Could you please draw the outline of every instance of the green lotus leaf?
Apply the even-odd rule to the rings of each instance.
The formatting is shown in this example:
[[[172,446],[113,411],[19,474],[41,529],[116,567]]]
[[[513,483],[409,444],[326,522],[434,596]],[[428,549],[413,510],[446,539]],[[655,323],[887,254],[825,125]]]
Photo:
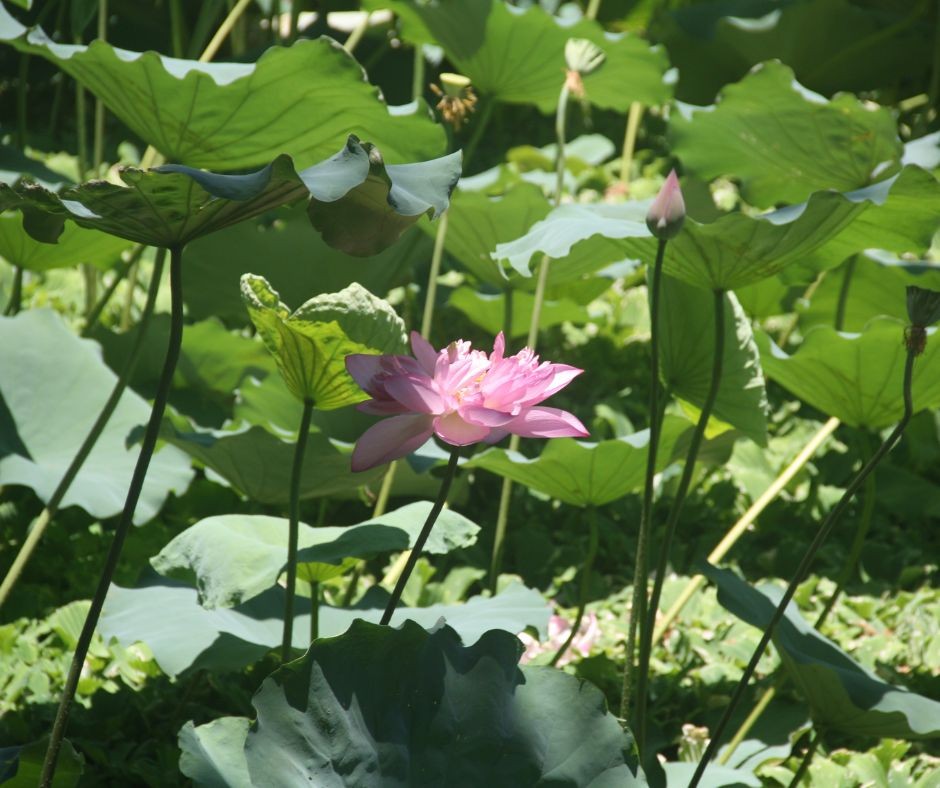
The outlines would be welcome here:
[[[687,170],[705,179],[728,175],[740,181],[742,197],[753,206],[770,207],[782,202],[798,204],[814,192],[829,189],[848,191],[863,187],[899,168],[902,149],[891,111],[863,103],[848,93],[829,101],[796,83],[792,69],[775,60],[760,65],[738,83],[725,87],[717,103],[701,111],[691,107],[687,118],[681,113],[670,122],[670,145]]]
[[[163,575],[194,583],[199,591],[199,602],[206,608],[235,607],[274,586],[286,566],[288,519],[259,515],[221,515],[202,519],[175,537],[150,562]],[[409,549],[414,543],[431,507],[431,502],[416,502],[360,524],[342,527],[312,527],[300,522],[298,563],[342,567],[346,558],[370,558],[376,555]],[[432,554],[443,554],[475,543],[479,527],[455,511],[449,509],[442,512],[423,551]]]
[[[650,26],[651,37],[668,48],[671,62],[680,71],[676,92],[680,100],[703,104],[711,102],[721,87],[744,77],[755,64],[776,57],[792,67],[801,83],[828,96],[843,90],[858,93],[918,80],[929,66],[932,42],[925,7],[888,3],[859,5],[846,0],[813,0],[809,2],[780,3],[775,0],[729,0],[673,8],[655,17]]]
[[[3,426],[0,441],[0,485],[24,485],[33,489],[41,500],[48,501],[87,435],[116,382],[116,376],[103,362],[98,344],[76,337],[57,313],[39,308],[9,318],[0,318],[0,370],[0,409],[10,421]],[[97,518],[111,517],[121,512],[140,447],[126,445],[128,434],[148,420],[151,407],[136,393],[126,389],[102,433],[62,500],[61,509],[75,504]],[[189,459],[173,447],[164,447],[154,453],[133,520],[139,525],[154,517],[171,491],[182,494],[193,477]]]
[[[519,453],[500,448],[491,448],[469,459],[463,467],[481,468],[537,490],[567,503],[580,506],[604,505],[643,488],[646,467],[649,430],[644,430],[625,437],[593,443],[566,438],[554,439],[546,444],[539,457],[530,459]],[[686,419],[670,416],[664,421],[657,458],[657,470],[663,470],[671,461],[673,447],[690,426]]]
[[[68,221],[56,244],[42,243],[30,236],[23,226],[23,217],[15,214],[0,215],[0,257],[12,265],[36,272],[57,268],[69,267],[84,263],[90,264],[105,270],[113,266],[120,258],[121,252],[131,246],[126,240],[100,232],[84,229]]]
[[[457,288],[449,295],[448,304],[462,312],[470,321],[484,329],[489,334],[494,335],[505,328],[506,295],[482,293],[465,285]],[[586,307],[568,299],[544,301],[540,312],[539,327],[542,330],[567,321],[577,324],[584,324],[590,322],[590,316]],[[512,337],[524,337],[528,332],[534,304],[534,294],[524,291],[514,291],[512,295]]]
[[[608,34],[598,23],[585,19],[572,24],[554,17],[537,4],[522,10],[500,0],[435,0],[426,3],[413,0],[368,0],[363,6],[372,9],[389,8],[400,15],[405,40],[436,44],[442,47],[457,71],[468,77],[479,92],[506,103],[533,104],[545,113],[554,112],[564,78],[565,50],[568,39],[586,39],[602,49],[607,58],[604,67],[583,78],[587,99],[596,106],[624,112],[634,100],[647,104],[661,104],[669,98],[670,90],[664,77],[669,65],[662,50],[631,34]]]
[[[195,167],[228,171],[257,167],[286,152],[303,167],[321,160],[341,146],[351,131],[374,141],[391,161],[419,160],[443,154],[446,144],[445,130],[433,121],[424,102],[401,108],[388,107],[359,64],[335,42],[328,38],[300,41],[288,48],[271,47],[254,63],[205,63],[119,49],[99,40],[87,46],[53,43],[40,28],[26,29],[0,5],[0,40],[23,52],[47,58],[102,100],[112,113],[169,160]]]
[[[791,602],[776,628],[773,639],[787,672],[811,707],[814,720],[817,725],[850,735],[883,738],[923,739],[940,737],[940,703],[886,682],[859,664],[834,643],[810,626]],[[767,583],[755,589],[730,570],[707,565],[703,573],[718,586],[718,600],[730,612],[759,629],[765,630],[784,593],[776,586]]]
[[[248,732],[243,749],[251,782],[285,786],[303,783],[364,788],[452,785],[489,785],[499,788],[540,785],[628,788],[646,783],[637,778],[632,737],[606,709],[602,694],[593,686],[552,668],[517,666],[522,644],[510,633],[489,630],[473,646],[463,647],[460,636],[449,625],[429,632],[411,621],[398,630],[357,620],[343,637],[318,640],[302,659],[281,668],[265,680],[252,702],[258,715]],[[236,764],[235,752],[212,753]],[[230,750],[238,750],[239,736],[227,740]],[[189,750],[190,770],[201,748]]]
[[[404,323],[391,306],[355,283],[338,293],[314,296],[292,313],[263,277],[245,273],[241,280],[242,296],[253,324],[274,358],[289,390],[301,401],[309,400],[319,409],[328,410],[363,401],[367,396],[346,371],[345,358],[351,354],[394,354],[404,351],[406,340]]]
[[[900,419],[904,410],[902,384],[906,353],[904,342],[904,324],[892,318],[874,318],[862,333],[841,333],[830,327],[820,325],[808,331],[802,344],[792,356],[780,350],[766,334],[758,332],[756,337],[761,353],[761,362],[767,376],[801,399],[824,413],[838,418],[848,425],[876,430],[892,425]],[[912,383],[913,403],[916,411],[940,405],[940,368],[936,359],[940,356],[940,340],[936,339],[937,328],[927,329],[928,339],[925,353],[915,361]]]
[[[247,718],[224,717],[196,727],[189,721],[179,730],[178,745],[181,752],[179,763],[180,771],[197,785],[215,788],[253,788],[247,772],[247,763],[243,750],[250,723]]]
[[[42,768],[49,741],[48,735],[42,739],[20,746],[7,746],[0,748],[0,781],[7,788],[30,788],[40,783]],[[74,788],[79,785],[84,769],[85,760],[68,739],[63,739],[57,770],[52,782],[52,788]]]
[[[715,342],[715,296],[667,275],[662,282],[660,321],[660,367],[662,380],[668,391],[699,408],[703,406],[711,384]],[[724,293],[724,340],[722,374],[712,416],[737,428],[761,446],[767,444],[767,413],[769,409],[760,358],[750,321],[733,293]]]
[[[111,585],[98,629],[106,639],[115,638],[125,647],[141,641],[148,646],[162,671],[172,677],[192,669],[240,670],[282,643],[284,591],[279,585],[233,608],[206,609],[200,605],[196,589],[168,578],[152,578],[145,587],[131,589]],[[407,619],[429,628],[439,623],[442,618],[468,641],[474,641],[487,631],[500,628],[513,633],[532,627],[544,637],[551,611],[541,594],[520,584],[513,584],[491,597],[477,596],[457,604],[439,604],[416,608],[398,607],[391,622],[396,626]],[[336,608],[322,603],[319,608],[319,632],[321,637],[332,637],[345,632],[356,619],[379,622],[389,596],[385,590],[375,586],[352,608]],[[303,651],[310,645],[310,605],[300,604],[304,611],[295,616],[293,631],[293,648]]]

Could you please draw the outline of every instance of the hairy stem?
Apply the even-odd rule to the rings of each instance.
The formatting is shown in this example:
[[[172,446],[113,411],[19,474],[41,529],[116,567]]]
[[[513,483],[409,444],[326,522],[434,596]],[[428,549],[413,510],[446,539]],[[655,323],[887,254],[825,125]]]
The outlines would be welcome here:
[[[911,388],[914,362],[916,356],[914,350],[908,349],[905,367],[903,387],[904,413],[893,431],[856,475],[836,505],[826,517],[800,563],[751,658],[718,724],[688,788],[697,786],[709,761],[714,757],[725,729],[751,678],[756,670],[757,665],[773,635],[775,629],[800,584],[807,574],[816,554],[849,503],[864,482],[900,438],[913,414],[913,405]]]
[[[304,400],[301,422],[295,446],[289,490],[289,526],[285,600],[281,655],[282,662],[286,662],[290,659],[292,646],[297,569],[297,558],[299,534],[299,499],[300,485],[314,402],[309,398]]]
[[[170,250],[171,262],[171,323],[166,355],[151,413],[124,506],[93,598],[78,640],[52,730],[41,774],[40,788],[50,788],[54,774],[71,707],[90,644],[140,496],[151,458],[154,452],[168,396],[179,355],[183,331],[182,277],[182,249],[177,247]]]
[[[404,568],[398,578],[380,622],[381,625],[388,625],[390,621],[412,572],[435,523],[446,502],[448,493],[456,472],[459,457],[460,447],[452,447],[450,458],[437,497],[417,539],[410,551]]]

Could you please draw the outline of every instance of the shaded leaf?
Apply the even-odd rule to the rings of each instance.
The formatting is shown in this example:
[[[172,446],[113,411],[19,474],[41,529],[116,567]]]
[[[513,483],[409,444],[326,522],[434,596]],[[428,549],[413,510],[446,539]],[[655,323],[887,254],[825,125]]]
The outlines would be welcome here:
[[[106,639],[114,637],[125,646],[141,641],[149,647],[161,669],[171,677],[190,669],[240,670],[280,644],[283,630],[284,592],[279,585],[234,608],[205,609],[199,603],[196,589],[162,577],[148,586],[132,589],[111,585],[98,629]],[[474,641],[487,631],[496,628],[516,633],[532,626],[544,636],[551,610],[539,592],[514,584],[492,597],[477,596],[459,604],[397,609],[392,620],[394,626],[408,619],[430,628],[442,619],[469,641]],[[320,637],[332,637],[346,631],[356,618],[376,622],[381,619],[388,596],[384,589],[372,589],[355,607],[343,609],[321,604],[319,614]],[[295,616],[293,647],[305,651],[309,644],[310,614],[306,611]]]
[[[786,670],[812,708],[815,723],[850,735],[914,739],[940,737],[940,703],[886,682],[860,665],[834,643],[810,626],[791,602],[775,631],[774,640]],[[784,594],[778,587],[768,584],[755,589],[731,571],[706,565],[704,572],[718,587],[718,601],[733,614],[759,629],[765,629]]]
[[[706,179],[729,175],[740,181],[742,197],[750,204],[766,208],[782,202],[797,203],[807,199],[813,192],[828,189],[847,191],[864,187],[899,167],[902,148],[891,111],[860,102],[854,95],[843,94],[830,101],[802,87],[795,79],[791,68],[775,60],[760,64],[738,83],[726,86],[715,105],[672,118],[669,127],[672,149],[688,170]]]
[[[758,332],[756,337],[761,353],[761,362],[766,374],[793,394],[824,413],[837,417],[848,425],[880,429],[894,424],[903,414],[902,384],[906,353],[903,342],[904,324],[890,318],[875,318],[861,334],[841,333],[832,328],[820,325],[808,331],[802,344],[794,355],[788,355],[777,347],[765,333]],[[937,358],[940,353],[940,342],[936,338],[937,328],[927,329],[929,337],[925,353],[915,361],[912,383],[914,410],[935,407],[940,403],[940,369]]]
[[[222,515],[202,519],[178,535],[151,559],[151,564],[161,574],[195,584],[199,592],[199,601],[206,608],[233,607],[274,586],[287,563],[288,519],[261,515]],[[431,507],[431,502],[418,502],[355,525],[340,527],[312,527],[300,522],[298,563],[323,563],[341,567],[346,558],[367,558],[412,547]],[[474,543],[480,528],[456,512],[449,509],[442,512],[424,549],[427,554],[442,554]]]
[[[342,145],[351,131],[373,140],[390,160],[408,161],[443,154],[446,142],[444,130],[433,122],[423,101],[409,107],[388,108],[355,59],[329,38],[299,41],[290,48],[271,47],[254,63],[202,63],[165,57],[154,52],[134,53],[95,40],[90,46],[55,44],[40,28],[26,29],[0,6],[0,39],[22,51],[46,57],[100,98],[113,114],[169,160],[193,166],[229,171],[259,166],[286,152],[303,167],[320,160]]]
[[[0,374],[0,396],[14,423],[17,438],[27,454],[9,453],[0,457],[0,485],[24,485],[33,489],[42,501],[48,501],[113,389],[117,377],[104,365],[97,343],[75,337],[59,315],[48,309],[26,311],[13,318],[0,318],[0,370],[21,370],[21,374]],[[125,445],[129,433],[148,421],[151,409],[145,401],[128,389],[63,499],[61,507],[78,505],[97,518],[111,517],[121,512],[140,447]],[[172,447],[158,449],[152,458],[134,518],[135,524],[145,523],[157,514],[170,490],[182,495],[193,476],[188,457]]]
[[[565,438],[548,441],[539,458],[529,459],[519,453],[499,448],[489,449],[464,463],[464,467],[481,468],[513,480],[565,502],[579,506],[604,505],[642,488],[645,475],[649,431],[645,430],[622,438],[592,443]],[[657,470],[663,470],[670,462],[673,448],[679,438],[690,426],[686,419],[667,416],[663,426],[657,458]]]
[[[254,326],[274,358],[289,389],[300,401],[310,400],[318,409],[328,410],[359,402],[368,397],[346,371],[345,358],[351,354],[396,354],[404,351],[406,340],[404,323],[391,306],[355,283],[338,293],[318,295],[307,301],[293,312],[280,301],[280,296],[263,277],[245,273],[241,280],[242,297]]]
[[[253,788],[247,774],[247,764],[243,749],[250,723],[249,719],[237,717],[223,717],[197,727],[189,720],[180,730],[178,736],[178,745],[181,752],[179,763],[180,771],[197,785],[213,788]]]
[[[703,406],[710,387],[715,349],[715,299],[713,295],[666,275],[662,282],[660,321],[660,345],[661,377],[668,391],[699,408]],[[750,322],[733,293],[724,293],[724,342],[721,380],[712,415],[735,427],[760,445],[766,445],[768,404],[760,357]]]
[[[0,782],[7,788],[32,788],[40,783],[42,768],[49,740],[48,735],[42,739],[19,747],[0,747]],[[84,768],[84,759],[75,749],[68,739],[63,739],[56,772],[52,782],[52,788],[74,788],[79,784]]]
[[[131,246],[126,240],[101,232],[83,229],[68,221],[55,244],[43,243],[33,239],[23,227],[23,217],[15,214],[0,215],[0,257],[9,263],[31,271],[43,271],[55,268],[69,267],[84,263],[89,263],[101,269],[109,269],[119,258],[121,252]]]

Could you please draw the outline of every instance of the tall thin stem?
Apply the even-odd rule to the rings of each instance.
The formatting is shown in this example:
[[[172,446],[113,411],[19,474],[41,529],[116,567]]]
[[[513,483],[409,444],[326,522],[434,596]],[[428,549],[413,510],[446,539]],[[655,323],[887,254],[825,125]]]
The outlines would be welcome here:
[[[223,21],[199,58],[199,62],[209,62],[214,58],[222,44],[253,0],[239,0],[229,12]]]
[[[834,321],[834,327],[838,332],[844,329],[845,315],[850,287],[856,265],[856,257],[852,256],[846,265],[842,280],[838,297],[836,311]]]
[[[174,58],[183,58],[185,50],[184,39],[182,0],[169,0],[169,10],[171,34],[171,52]]]
[[[416,44],[414,49],[413,58],[412,91],[412,100],[417,101],[424,95],[425,69],[425,62],[423,44]]]
[[[380,622],[381,625],[388,625],[390,621],[412,572],[435,523],[446,502],[448,493],[456,472],[461,447],[456,446],[452,448],[448,464],[437,497],[417,539],[410,551],[405,567],[398,578]]]
[[[464,150],[463,165],[464,172],[469,172],[469,165],[482,138],[484,132],[488,126],[490,120],[495,106],[495,99],[483,96],[481,100],[482,107],[476,120],[474,129],[469,141]]]
[[[642,117],[644,107],[641,102],[632,102],[630,106],[626,126],[621,158],[620,175],[621,182],[625,184],[629,182],[631,168],[640,121]]]
[[[437,287],[437,281],[440,273],[448,226],[448,213],[446,209],[440,216],[436,233],[427,285],[427,293],[424,306],[421,329],[421,334],[425,339],[429,337],[435,306]]]
[[[648,583],[648,562],[647,553],[651,532],[655,474],[661,418],[659,403],[659,307],[663,261],[668,240],[660,238],[652,273],[650,289],[651,348],[649,406],[650,419],[644,492],[635,566],[633,595],[628,624],[628,635],[623,678],[620,717],[625,720],[629,719],[631,700],[632,678],[636,645],[636,633],[639,628],[642,642],[645,636]]]
[[[913,414],[912,387],[913,366],[916,355],[914,350],[909,348],[905,365],[903,385],[904,411],[901,419],[888,437],[857,474],[845,491],[843,495],[824,520],[792,578],[748,664],[716,728],[690,783],[689,788],[697,787],[707,765],[717,751],[721,738],[736,707],[740,701],[777,626],[799,585],[807,574],[818,550],[825,541],[833,527],[863,483],[900,438]]]
[[[313,408],[313,401],[307,397],[304,401],[300,428],[296,442],[289,488],[289,524],[287,568],[281,659],[284,663],[290,659],[292,646],[297,569],[297,558],[299,535],[299,499],[300,485]]]
[[[21,308],[24,274],[24,270],[22,266],[16,265],[14,268],[13,280],[9,299],[3,314],[6,316],[13,316],[19,313]]]
[[[599,538],[596,509],[592,505],[588,511],[588,519],[590,532],[588,551],[585,558],[580,577],[578,609],[569,634],[565,641],[556,653],[549,664],[555,666],[571,646],[579,630],[585,613],[593,565],[598,548]]]
[[[98,416],[26,538],[0,586],[0,607],[2,607],[57,511],[60,504],[97,441],[121,399],[140,357],[140,353],[149,326],[161,280],[166,250],[161,248],[157,254],[146,304],[130,354],[109,396]]]
[[[601,0],[589,0],[589,3],[585,15],[588,19],[592,20],[596,20],[601,4]]]
[[[569,91],[567,83],[561,89],[556,109],[555,129],[557,150],[556,157],[556,183],[554,203],[556,207],[560,204],[561,197],[564,187],[565,162],[566,124]]]
[[[100,170],[104,157],[104,143],[105,107],[100,98],[96,98],[94,118],[93,161],[93,171],[95,177],[100,177]],[[98,11],[97,38],[102,41],[107,41],[108,0],[98,0]]]
[[[140,259],[147,246],[139,245],[133,251],[129,260],[118,266],[114,272],[111,281],[91,311],[87,316],[81,334],[85,337],[89,336],[105,308],[121,282],[127,277],[130,270]]]
[[[159,381],[151,413],[124,506],[93,598],[78,640],[52,730],[41,774],[40,788],[50,788],[54,774],[71,707],[89,647],[141,493],[151,458],[155,448],[180,350],[183,331],[182,272],[182,248],[176,247],[170,250],[171,317],[170,332],[164,365]]]
[[[789,785],[789,788],[796,788],[800,783],[807,772],[820,743],[820,735],[818,731],[811,732],[812,737],[800,762],[800,764]]]
[[[352,54],[366,32],[369,26],[371,16],[371,12],[361,12],[364,14],[360,22],[351,32],[342,46],[350,54]]]
[[[708,421],[718,396],[722,372],[724,351],[724,317],[725,291],[717,288],[714,292],[714,334],[715,342],[710,386],[697,424],[693,433],[679,485],[667,519],[648,610],[646,626],[640,647],[640,665],[638,673],[636,726],[638,747],[643,754],[647,727],[646,714],[653,631],[672,543],[682,509],[693,475],[698,454]]]

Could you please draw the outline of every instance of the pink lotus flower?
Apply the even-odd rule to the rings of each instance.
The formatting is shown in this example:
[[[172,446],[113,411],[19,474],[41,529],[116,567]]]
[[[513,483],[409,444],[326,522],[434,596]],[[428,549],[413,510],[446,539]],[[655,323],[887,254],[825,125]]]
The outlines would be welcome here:
[[[671,170],[659,193],[649,208],[646,220],[648,228],[655,237],[664,240],[674,238],[680,231],[686,215],[683,196],[675,170]]]
[[[557,652],[567,640],[571,633],[572,623],[559,614],[553,614],[548,621],[548,639],[541,643],[526,632],[519,633],[517,636],[523,643],[525,650],[520,660],[520,664],[526,664],[542,654]],[[596,614],[592,611],[587,611],[580,622],[577,632],[566,652],[558,660],[556,664],[560,667],[572,661],[577,653],[584,657],[589,656],[591,650],[600,640],[601,630]]]
[[[410,334],[414,357],[353,354],[346,357],[347,371],[372,398],[357,407],[364,412],[391,417],[370,426],[357,443],[351,461],[353,471],[360,471],[400,458],[417,449],[434,434],[449,444],[460,446],[481,442],[494,443],[510,433],[526,437],[584,437],[589,434],[577,418],[564,410],[539,406],[542,401],[563,388],[583,371],[567,365],[542,362],[529,347],[510,357],[504,357],[505,343],[502,332],[496,337],[492,354],[472,349],[470,343],[459,339],[438,352],[416,332]]]

